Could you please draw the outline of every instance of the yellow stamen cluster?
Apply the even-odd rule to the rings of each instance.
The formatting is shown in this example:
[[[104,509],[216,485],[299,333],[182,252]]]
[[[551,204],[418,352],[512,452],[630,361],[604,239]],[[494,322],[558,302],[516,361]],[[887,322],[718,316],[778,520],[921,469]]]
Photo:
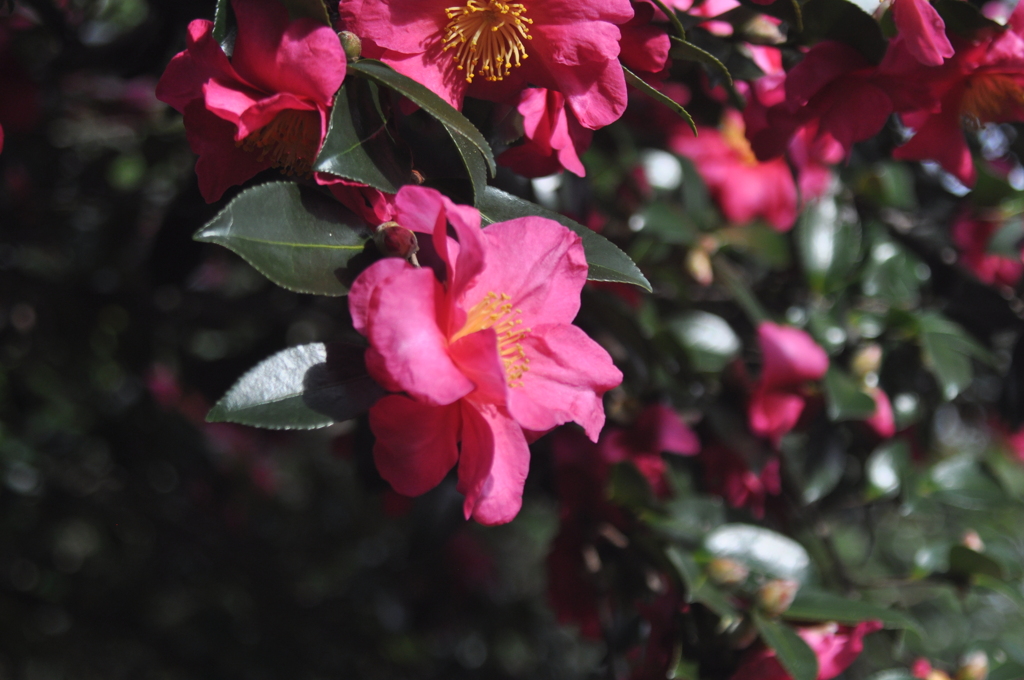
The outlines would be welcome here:
[[[259,154],[259,160],[263,161],[269,157],[273,167],[281,169],[285,175],[310,176],[320,140],[320,122],[318,112],[287,109],[278,113],[270,123],[246,136],[238,145],[245,150]]]
[[[520,3],[504,3],[497,0],[468,0],[465,6],[445,8],[449,22],[445,28],[443,51],[455,49],[454,58],[458,69],[466,71],[466,81],[471,83],[475,75],[479,75],[490,81],[500,81],[528,57],[524,41],[532,40],[527,26],[534,21],[524,16],[527,7]]]
[[[523,312],[519,309],[514,309],[509,301],[511,296],[503,293],[499,294],[492,291],[468,311],[465,325],[449,341],[453,342],[472,333],[490,328],[496,332],[498,353],[503,363],[509,388],[522,387],[522,376],[529,370],[529,360],[521,343],[522,339],[531,332],[531,328],[522,328],[523,320],[516,317]]]
[[[726,116],[720,127],[720,134],[727,145],[735,151],[746,164],[751,165],[757,165],[758,161],[745,134],[745,130],[740,117]]]
[[[1018,80],[1010,76],[999,74],[978,74],[966,81],[966,85],[961,102],[961,114],[967,123],[976,127],[988,122],[996,122],[1006,115],[1015,106],[1024,106],[1024,88]]]

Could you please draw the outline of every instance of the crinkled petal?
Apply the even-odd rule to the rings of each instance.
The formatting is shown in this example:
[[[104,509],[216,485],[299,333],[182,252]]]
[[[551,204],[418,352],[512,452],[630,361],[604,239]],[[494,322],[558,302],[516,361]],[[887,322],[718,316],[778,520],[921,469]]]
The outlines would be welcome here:
[[[893,157],[902,160],[934,160],[966,186],[973,186],[976,176],[973,160],[962,131],[959,116],[954,112],[944,111],[938,114],[930,116],[907,143],[893,150]]]
[[[349,310],[355,330],[366,336],[369,323],[368,313],[373,296],[394,277],[400,273],[412,268],[410,264],[401,258],[385,258],[375,263],[360,274],[352,284],[348,297]]]
[[[161,77],[156,89],[156,97],[182,113],[192,100],[203,98],[203,84],[212,79],[220,79],[226,82],[242,82],[217,41],[212,37],[213,23],[207,20],[194,20],[188,26],[186,50],[174,56]]]
[[[942,65],[945,59],[953,56],[954,49],[946,35],[944,22],[934,7],[926,0],[895,0],[892,5],[893,20],[910,53],[923,64],[933,66]]]
[[[455,465],[458,459],[457,439],[461,421],[461,409],[459,405],[435,406],[424,404],[402,395],[388,395],[379,400],[369,411],[369,422],[375,436],[374,459],[378,472],[399,493],[409,496],[417,496],[435,487]]]
[[[601,395],[621,383],[623,374],[616,368],[607,352],[580,329],[569,324],[537,326],[521,341],[529,368],[521,377],[522,386],[509,389],[509,410],[518,423],[528,430],[545,431],[571,420],[581,425],[592,440],[596,442],[605,419]]]
[[[197,154],[196,173],[202,197],[209,203],[219,200],[226,190],[249,179],[261,171],[270,167],[270,160],[260,161],[257,155],[237,147],[234,142],[235,126],[208,111],[201,100],[195,100],[185,108],[184,117],[187,139],[192,150]]]
[[[471,398],[476,401],[505,405],[507,398],[507,379],[504,366],[498,353],[497,336],[493,329],[484,329],[461,338],[450,345],[449,353],[458,368],[475,384],[475,389]]]
[[[529,448],[520,426],[501,409],[493,404],[478,404],[464,399],[462,406],[462,443],[458,471],[459,479],[458,490],[465,495],[464,512],[467,519],[471,516],[482,524],[493,525],[512,521],[522,505],[522,493],[529,467]]]

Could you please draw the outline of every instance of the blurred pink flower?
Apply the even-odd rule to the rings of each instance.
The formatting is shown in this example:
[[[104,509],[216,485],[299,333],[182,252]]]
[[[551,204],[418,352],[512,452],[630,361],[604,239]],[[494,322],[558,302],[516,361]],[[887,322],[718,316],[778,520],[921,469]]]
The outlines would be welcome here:
[[[722,497],[734,508],[748,507],[755,518],[764,518],[766,500],[769,495],[779,495],[781,491],[780,462],[776,456],[766,461],[758,474],[751,470],[740,455],[728,448],[716,443],[705,448],[700,455],[704,470],[704,481],[709,491]]]
[[[935,9],[927,0],[894,0],[892,4],[892,16],[898,32],[896,39],[904,41],[908,52],[924,65],[938,66],[954,54],[954,49],[946,35],[944,22]]]
[[[990,285],[1015,286],[1024,272],[1024,264],[1020,256],[1011,259],[1002,255],[989,252],[989,246],[993,237],[1003,225],[1001,220],[986,219],[968,212],[963,212],[958,216],[951,229],[952,240],[960,252],[959,261],[981,281]]]
[[[381,399],[370,411],[370,424],[377,438],[374,454],[379,472],[402,494],[416,496],[434,487],[458,463],[460,493],[465,494],[464,513],[487,525],[510,521],[518,512],[529,461],[526,433],[544,432],[574,419],[595,442],[605,421],[601,395],[621,382],[622,376],[605,351],[573,324],[588,270],[579,236],[551,220],[535,217],[519,218],[480,229],[480,214],[472,207],[456,205],[435,190],[406,186],[396,195],[396,221],[406,228],[432,236],[433,246],[444,263],[444,282],[438,280],[432,269],[415,267],[399,257],[380,260],[356,278],[348,300],[355,328],[369,339],[366,361],[371,375],[392,394]],[[459,241],[446,236],[449,224]]]
[[[696,137],[688,126],[677,125],[667,141],[670,149],[691,159],[726,218],[732,222],[745,223],[759,217],[764,219],[777,230],[785,231],[791,228],[797,216],[797,193],[792,172],[784,159],[776,158],[762,162],[755,157],[745,136],[742,114],[732,109],[726,111],[719,129],[702,128]]]
[[[198,19],[189,24],[186,50],[174,56],[157,85],[157,97],[182,113],[190,146],[199,156],[196,167],[202,194],[209,203],[218,200],[228,187],[243,182],[262,170],[276,167],[288,174],[309,175],[328,125],[328,111],[346,73],[346,59],[335,31],[308,18],[289,21],[286,7],[275,0],[249,0],[233,2],[238,29],[230,61],[213,36],[213,22]]]
[[[581,125],[570,109],[566,107],[565,97],[559,92],[542,88],[527,88],[521,93],[517,108],[523,119],[525,142],[510,148],[499,156],[498,162],[527,177],[540,177],[565,169],[581,177],[585,176],[585,169],[578,156],[589,147],[593,133]]]
[[[876,405],[876,409],[873,415],[865,421],[880,437],[885,438],[891,437],[895,434],[896,430],[894,415],[890,400],[885,392],[879,388],[875,388],[871,391],[871,395],[875,401]]]
[[[751,429],[755,434],[768,437],[777,447],[781,437],[795,427],[804,408],[805,400],[801,390],[805,382],[817,380],[824,376],[830,364],[826,352],[804,331],[764,321],[758,327],[758,338],[763,358],[761,377],[754,387],[748,409],[748,416]]]
[[[819,666],[818,680],[830,680],[840,674],[853,662],[863,649],[863,638],[867,635],[881,629],[883,622],[875,620],[860,623],[855,626],[841,625],[829,623],[813,627],[798,628],[797,632],[816,654]],[[762,648],[752,654],[748,654],[738,670],[732,675],[731,680],[790,680],[791,676],[784,669],[777,659],[774,650]]]
[[[645,408],[629,428],[609,428],[599,442],[598,447],[602,459],[609,464],[630,460],[640,471],[657,494],[664,495],[668,490],[665,478],[666,464],[662,456],[663,452],[687,456],[698,454],[701,443],[694,433],[679,417],[673,409],[661,404],[655,404]]]
[[[620,59],[628,68],[637,73],[657,74],[664,70],[669,60],[670,40],[664,24],[658,26],[654,21],[667,22],[667,17],[649,0],[632,0],[631,4],[634,11],[634,17],[620,27],[621,34],[620,47]]]
[[[619,119],[626,106],[626,85],[619,60],[620,27],[634,16],[629,0],[529,0],[509,4],[496,0],[466,0],[464,6],[447,0],[341,0],[339,8],[344,27],[361,37],[364,56],[376,58],[425,85],[459,109],[468,88],[475,97],[506,102],[528,85],[560,91],[584,128],[597,129]]]

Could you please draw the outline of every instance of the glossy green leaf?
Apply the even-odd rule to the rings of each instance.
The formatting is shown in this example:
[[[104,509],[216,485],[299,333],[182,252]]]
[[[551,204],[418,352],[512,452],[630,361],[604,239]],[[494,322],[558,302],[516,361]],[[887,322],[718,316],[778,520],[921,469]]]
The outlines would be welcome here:
[[[664,507],[664,513],[651,513],[643,518],[646,524],[662,534],[674,539],[690,542],[699,542],[711,530],[725,522],[725,507],[720,497],[692,495],[684,497],[678,497],[666,503]]]
[[[398,73],[382,62],[370,59],[361,59],[348,64],[349,75],[358,75],[371,80],[406,97],[444,125],[450,134],[460,136],[482,156],[492,175],[497,171],[492,150],[480,132],[465,116],[428,88],[406,76]],[[468,168],[472,176],[474,169]]]
[[[924,263],[886,235],[883,227],[876,225],[872,230],[871,245],[864,271],[862,289],[866,296],[880,298],[891,306],[902,309],[909,309],[917,306],[920,300],[920,287],[922,282],[930,278],[930,271]]]
[[[988,244],[986,249],[988,253],[1014,259],[1020,258],[1021,244],[1024,239],[1024,220],[1019,214],[1005,221],[992,237]]]
[[[925,365],[934,375],[945,399],[952,400],[970,385],[973,378],[972,359],[989,360],[989,355],[986,349],[968,335],[960,325],[951,321],[937,312],[923,312],[915,316],[918,323],[918,333]]]
[[[970,454],[960,454],[934,465],[923,482],[927,491],[930,485],[932,495],[942,502],[950,506],[974,510],[983,510],[991,508],[998,504],[1003,496],[1002,490],[996,481],[983,472],[978,463]]]
[[[864,420],[870,418],[876,410],[876,405],[873,398],[861,390],[855,379],[843,370],[834,366],[829,368],[822,382],[826,399],[829,419],[833,421],[858,420]]]
[[[820,293],[829,293],[841,288],[860,260],[861,240],[861,230],[856,221],[844,218],[834,197],[827,196],[812,203],[806,208],[798,221],[795,236],[803,267],[812,289]]]
[[[869,676],[868,680],[915,680],[915,677],[906,669],[899,668],[895,669],[891,669],[879,672]]]
[[[892,496],[899,492],[904,471],[909,461],[910,454],[908,445],[902,440],[890,440],[877,447],[869,456],[865,465],[865,471],[868,484],[867,493],[868,500],[872,500]]]
[[[487,189],[488,169],[484,156],[477,151],[476,147],[463,136],[446,127],[446,130],[450,136],[463,162],[473,189],[474,204],[478,203],[480,198]]]
[[[686,40],[686,33],[677,13],[674,9],[669,7],[661,0],[652,0],[653,3],[668,17],[672,30],[678,38]]]
[[[715,56],[703,49],[683,39],[671,35],[671,46],[670,55],[673,59],[677,59],[695,61],[708,65],[721,74],[729,85],[733,85],[733,79],[727,67]]]
[[[991,671],[987,676],[987,680],[1019,680],[1024,677],[1024,665],[1014,661],[1009,661]]]
[[[1002,595],[1016,606],[1021,613],[1024,613],[1024,593],[1021,592],[1019,586],[1008,583],[1001,577],[996,577],[986,573],[981,573],[975,572],[973,580],[973,584],[975,587],[987,589]]]
[[[395,193],[400,186],[413,182],[411,158],[392,137],[386,121],[382,119],[375,101],[375,87],[368,81],[350,77],[337,93],[327,134],[313,169],[362,183],[388,193]]]
[[[631,462],[621,462],[612,466],[609,476],[607,496],[615,504],[634,510],[647,507],[653,503],[654,497],[653,492],[646,478]]]
[[[626,82],[640,90],[655,100],[664,105],[682,117],[690,126],[695,136],[698,134],[697,128],[693,119],[683,106],[679,104],[666,95],[650,85],[623,65],[622,68],[626,78]]]
[[[531,215],[543,217],[554,220],[580,235],[589,267],[588,276],[589,280],[629,283],[651,291],[650,284],[633,261],[615,245],[603,237],[584,226],[566,217],[535,204],[489,186],[479,199],[477,205],[485,225]]]
[[[361,253],[371,234],[365,222],[334,200],[316,190],[289,182],[273,182],[248,189],[239,194],[212,220],[194,235],[197,241],[216,243],[234,251],[277,285],[298,292],[334,296],[344,295],[347,291],[346,267],[351,259]]]
[[[783,623],[766,617],[755,610],[752,614],[753,620],[765,644],[776,652],[777,657],[780,663],[794,680],[815,680],[818,676],[818,661],[815,653],[791,627]]]
[[[772,269],[779,271],[788,269],[792,263],[788,236],[762,223],[755,222],[742,226],[725,228],[714,233],[716,237],[722,245],[734,248],[745,255],[760,261]]]
[[[935,0],[934,5],[944,22],[947,30],[965,37],[971,37],[978,31],[984,29],[999,31],[1004,30],[1003,26],[984,15],[978,7],[956,0]]]
[[[263,361],[243,375],[217,403],[206,417],[209,422],[230,422],[271,429],[310,429],[323,427],[358,416],[386,393],[366,373],[363,357],[364,348],[353,345],[315,343],[288,348]]]
[[[803,504],[815,503],[828,495],[840,482],[846,469],[849,440],[846,431],[819,421],[811,431],[809,436],[801,436],[795,433],[783,439],[782,450],[786,458],[786,464],[800,488]]]
[[[229,0],[216,0],[214,17],[213,34],[214,39],[219,43],[223,42],[227,35],[228,29],[228,16],[231,10]]]
[[[880,162],[867,169],[858,179],[855,185],[858,194],[869,199],[878,205],[906,210],[916,209],[917,204],[913,173],[905,163],[895,162]]]
[[[670,332],[685,350],[693,368],[697,371],[715,373],[719,372],[738,355],[741,349],[741,342],[729,324],[719,316],[698,310],[688,311],[668,320],[667,325]]]
[[[895,609],[860,600],[854,600],[811,588],[802,588],[787,611],[782,615],[784,619],[798,621],[833,621],[843,624],[851,624],[872,620],[880,620],[886,628],[921,631],[920,624],[910,616]]]
[[[311,19],[321,24],[330,26],[330,20],[326,5],[323,0],[279,0],[284,4],[288,11],[290,20],[304,18]]]
[[[950,548],[949,555],[949,572],[954,575],[965,576],[984,575],[996,579],[1005,579],[1005,569],[999,562],[989,555],[971,549],[963,545],[955,545]]]
[[[801,7],[804,27],[804,35],[815,40],[833,40],[845,43],[856,49],[870,62],[878,63],[885,54],[887,43],[877,21],[857,5],[847,0],[810,0]]]
[[[726,557],[743,563],[753,571],[775,578],[795,580],[802,583],[808,578],[810,571],[810,558],[803,546],[788,537],[765,528],[752,525],[735,523],[722,525],[707,535],[704,542],[705,549],[715,557]]]
[[[665,552],[666,557],[679,575],[687,590],[687,601],[701,603],[716,614],[722,619],[723,627],[727,627],[740,620],[741,616],[731,604],[727,595],[709,581],[708,577],[704,570],[697,564],[692,555],[674,546],[669,546]]]

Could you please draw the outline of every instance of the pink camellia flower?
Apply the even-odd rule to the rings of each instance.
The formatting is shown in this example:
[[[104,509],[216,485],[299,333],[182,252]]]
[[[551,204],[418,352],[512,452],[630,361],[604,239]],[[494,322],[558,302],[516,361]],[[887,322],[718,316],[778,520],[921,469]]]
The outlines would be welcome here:
[[[751,470],[741,456],[730,449],[718,444],[713,444],[702,451],[701,455],[704,471],[704,482],[710,492],[719,495],[734,508],[748,507],[754,517],[760,519],[765,515],[765,504],[769,495],[778,496],[781,492],[780,461],[778,457],[773,457],[766,461],[758,474]]]
[[[497,0],[466,0],[463,4],[447,0],[340,0],[339,11],[345,27],[362,38],[363,56],[377,58],[433,90],[458,109],[468,89],[477,97],[497,101],[507,101],[528,84],[561,92],[580,123],[588,129],[598,129],[618,119],[626,107],[626,86],[619,59],[620,26],[634,17],[629,0],[530,0],[508,3]]]
[[[767,437],[777,446],[781,437],[796,426],[805,405],[805,398],[802,393],[804,383],[817,380],[824,376],[829,366],[828,355],[807,333],[799,329],[777,325],[771,322],[763,322],[758,327],[758,338],[763,358],[762,373],[751,397],[748,409],[749,424],[754,433]]]
[[[656,494],[665,495],[668,489],[665,479],[666,464],[661,454],[665,452],[686,456],[696,455],[700,449],[700,443],[696,435],[679,417],[673,409],[661,404],[655,404],[644,409],[629,429],[611,428],[599,442],[598,449],[603,460],[610,464],[629,460],[641,471]]]
[[[886,393],[882,390],[878,388],[871,389],[871,395],[875,401],[876,405],[876,409],[873,415],[865,421],[875,432],[879,436],[883,438],[888,438],[894,436],[896,429],[894,414],[890,401]]]
[[[897,40],[905,41],[907,49],[920,63],[937,67],[954,54],[954,49],[946,35],[944,22],[935,9],[927,0],[895,0],[892,4],[892,16],[898,31]]]
[[[434,487],[458,462],[459,489],[465,496],[464,513],[486,524],[509,522],[518,512],[529,463],[528,434],[544,432],[573,419],[595,442],[604,423],[602,393],[621,383],[622,376],[605,351],[573,324],[588,270],[579,236],[551,220],[535,217],[519,218],[480,229],[480,214],[469,206],[458,206],[432,189],[406,186],[395,196],[396,222],[409,229],[431,235],[434,248],[444,264],[443,282],[431,268],[418,268],[399,258],[385,258],[370,267],[355,280],[348,300],[355,328],[370,341],[365,360],[371,375],[391,393],[370,409],[370,425],[377,438],[374,455],[379,472],[399,493],[416,496]],[[459,240],[446,236],[450,224]]]
[[[653,21],[667,22],[667,17],[649,0],[632,0],[631,4],[634,11],[634,18],[620,26],[621,35],[620,46],[620,61],[633,71],[639,73],[657,74],[664,70],[668,62],[671,43],[664,25],[655,25]]]
[[[777,230],[785,231],[791,228],[797,216],[797,192],[792,172],[784,159],[776,158],[762,162],[757,160],[745,136],[742,114],[734,110],[726,110],[719,129],[702,128],[696,138],[688,126],[677,126],[667,142],[670,149],[693,160],[710,193],[728,220],[738,223],[745,223],[759,217],[764,219]]]
[[[989,245],[993,237],[1003,225],[1001,220],[993,220],[974,215],[969,212],[963,212],[958,216],[951,229],[952,240],[960,252],[959,261],[984,283],[992,285],[1015,286],[1024,272],[1024,263],[1020,257],[1012,258],[989,252]]]
[[[243,182],[264,169],[276,167],[288,174],[308,175],[327,129],[329,107],[346,74],[346,59],[337,35],[331,28],[306,18],[289,21],[286,7],[276,0],[247,0],[233,2],[238,28],[232,56],[229,60],[213,36],[213,22],[198,19],[189,24],[186,50],[173,57],[157,86],[157,97],[182,113],[190,146],[199,156],[196,169],[202,194],[209,203],[218,200],[228,187]]]
[[[585,169],[578,156],[589,147],[593,135],[592,131],[583,127],[566,104],[565,97],[559,92],[542,88],[527,88],[521,94],[517,108],[523,119],[525,142],[510,148],[498,157],[498,162],[527,177],[540,177],[565,169],[581,177],[585,176]]]
[[[861,622],[855,626],[827,623],[819,626],[800,628],[796,631],[817,655],[819,670],[817,680],[830,680],[843,672],[863,650],[863,637],[879,630],[883,627],[881,620]],[[784,669],[777,659],[774,650],[763,648],[747,656],[730,680],[791,680],[791,677]]]

